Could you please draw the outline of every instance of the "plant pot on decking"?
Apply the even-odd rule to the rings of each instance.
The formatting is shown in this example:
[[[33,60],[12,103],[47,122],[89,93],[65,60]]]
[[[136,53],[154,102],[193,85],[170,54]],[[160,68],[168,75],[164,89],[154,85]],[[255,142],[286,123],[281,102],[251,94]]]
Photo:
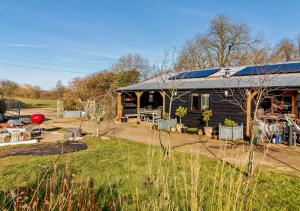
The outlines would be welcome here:
[[[204,127],[204,132],[205,136],[210,137],[212,137],[213,128],[211,127]]]
[[[182,127],[183,129],[183,124],[178,123],[176,126],[176,130],[179,132],[181,132]]]

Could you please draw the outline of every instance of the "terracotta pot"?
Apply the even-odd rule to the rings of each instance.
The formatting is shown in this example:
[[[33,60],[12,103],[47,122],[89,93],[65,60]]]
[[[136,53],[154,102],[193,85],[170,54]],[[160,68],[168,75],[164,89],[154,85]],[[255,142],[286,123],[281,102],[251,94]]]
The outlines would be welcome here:
[[[176,127],[171,127],[170,130],[171,128],[171,132],[176,132]]]
[[[208,137],[212,137],[213,128],[211,127],[204,127],[204,134]]]
[[[181,132],[181,130],[183,126],[183,124],[177,124],[176,127],[177,131],[180,132]]]

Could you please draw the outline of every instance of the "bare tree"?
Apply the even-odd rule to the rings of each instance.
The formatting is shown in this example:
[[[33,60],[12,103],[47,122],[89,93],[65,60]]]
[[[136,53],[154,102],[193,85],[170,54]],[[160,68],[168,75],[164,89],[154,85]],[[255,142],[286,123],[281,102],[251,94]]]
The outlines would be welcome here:
[[[251,52],[249,51],[257,46],[262,40],[261,35],[251,36],[249,26],[245,24],[241,23],[233,23],[229,21],[229,18],[223,15],[218,15],[217,17],[213,18],[211,22],[210,27],[207,33],[203,35],[198,35],[194,38],[188,41],[180,53],[178,59],[177,69],[182,70],[184,69],[187,70],[199,68],[222,67],[227,67],[233,65],[237,65],[241,59],[240,57],[247,55],[245,52]]]
[[[186,42],[177,59],[176,70],[179,71],[209,68],[215,66],[215,61],[212,56],[209,47],[209,43],[206,36],[197,36],[196,37]]]
[[[132,54],[130,53],[126,55],[120,57],[114,65],[113,63],[112,70],[117,71],[138,71],[140,74],[140,78],[141,80],[145,80],[152,76],[152,67],[148,59],[141,56],[142,55],[136,54]]]
[[[239,23],[238,24],[229,22],[229,18],[223,15],[219,15],[214,18],[211,22],[210,28],[207,36],[210,43],[210,49],[214,52],[217,62],[220,67],[224,67],[232,65],[234,59],[238,54],[241,49],[251,47],[256,43],[260,41],[260,39],[258,36],[254,38],[251,37],[250,32],[249,26],[245,24]]]
[[[190,90],[182,92],[179,93],[178,91],[182,85],[183,81],[181,77],[177,77],[178,72],[176,71],[175,56],[175,51],[174,49],[172,53],[165,51],[163,59],[160,65],[156,66],[155,77],[157,81],[158,85],[162,85],[162,89],[161,89],[165,94],[169,102],[168,114],[168,118],[171,119],[171,114],[173,103],[176,100],[181,100],[182,96],[186,95],[188,93],[192,91]]]
[[[280,42],[276,45],[274,57],[277,58],[278,61],[282,61],[287,62],[296,60],[297,56],[297,49],[296,45],[293,40],[287,38],[283,38],[285,39],[280,40]]]
[[[250,122],[250,142],[249,151],[248,168],[247,172],[250,177],[253,173],[254,153],[254,147],[253,145],[256,134],[254,129],[254,125],[258,122],[258,110],[262,102],[267,99],[271,97],[275,91],[282,90],[283,87],[274,87],[274,82],[278,76],[275,69],[270,72],[267,65],[262,65],[257,67],[258,75],[249,76],[231,77],[224,79],[226,84],[226,88],[229,92],[229,96],[225,100],[241,108],[242,111],[246,114],[248,119]],[[245,88],[245,83],[247,83],[247,88]],[[266,139],[268,137],[262,137]]]

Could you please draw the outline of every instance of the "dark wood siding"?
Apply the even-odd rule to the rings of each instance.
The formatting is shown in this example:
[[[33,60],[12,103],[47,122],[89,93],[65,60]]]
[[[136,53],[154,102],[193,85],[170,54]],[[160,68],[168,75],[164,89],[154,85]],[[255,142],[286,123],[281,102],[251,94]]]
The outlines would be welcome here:
[[[214,130],[217,130],[219,123],[223,123],[226,118],[232,119],[233,120],[240,124],[243,123],[245,129],[246,117],[246,113],[242,110],[240,106],[236,105],[232,102],[229,101],[233,99],[229,96],[225,98],[224,95],[224,90],[193,90],[193,93],[205,94],[209,94],[210,98],[210,108],[213,112],[213,115],[208,125],[214,127]],[[188,113],[182,120],[183,124],[188,127],[192,127],[201,128],[204,126],[204,122],[202,120],[202,116],[201,111],[191,111],[190,106],[190,97],[192,92],[182,91],[178,91],[177,96],[181,96],[180,98],[173,101],[172,109],[171,114],[172,118],[177,118],[175,115],[177,107],[182,106],[188,108]],[[167,96],[166,101],[166,112],[170,111],[169,110],[169,99]],[[182,96],[180,95],[185,94]]]

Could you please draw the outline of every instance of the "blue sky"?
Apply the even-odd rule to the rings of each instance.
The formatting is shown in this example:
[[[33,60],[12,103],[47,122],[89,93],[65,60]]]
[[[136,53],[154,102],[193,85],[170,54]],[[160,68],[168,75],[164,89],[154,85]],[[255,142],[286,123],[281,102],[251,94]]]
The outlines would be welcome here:
[[[159,62],[164,50],[169,50],[175,47],[179,49],[187,39],[191,38],[198,33],[205,33],[208,29],[210,20],[218,14],[224,14],[230,17],[232,21],[248,23],[254,33],[262,32],[269,43],[274,43],[284,37],[295,38],[300,32],[300,2],[295,0],[284,1],[280,0],[227,0],[195,1],[185,0],[129,0],[125,1],[103,0],[42,0],[25,0],[1,0],[0,5],[0,78],[13,80],[19,83],[28,83],[49,89],[54,87],[57,80],[62,80],[66,84],[73,78],[110,67],[118,57],[129,52],[138,53],[149,58],[151,62]]]

